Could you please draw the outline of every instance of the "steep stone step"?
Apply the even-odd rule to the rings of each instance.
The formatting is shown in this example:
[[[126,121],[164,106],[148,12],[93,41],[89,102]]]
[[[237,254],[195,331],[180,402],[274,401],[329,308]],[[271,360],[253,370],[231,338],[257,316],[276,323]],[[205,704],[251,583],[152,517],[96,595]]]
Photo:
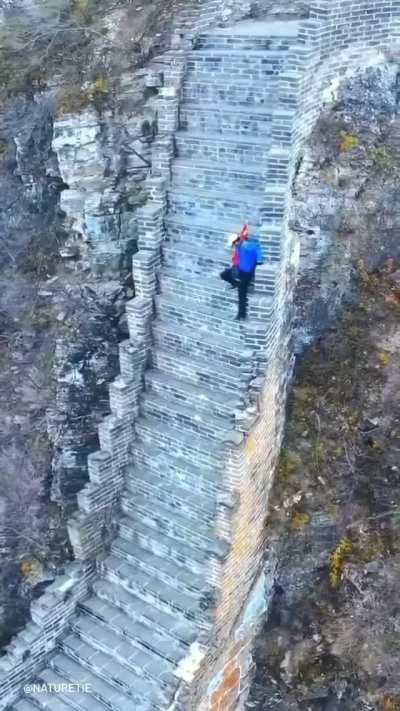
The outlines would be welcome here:
[[[234,429],[234,414],[231,415],[230,421],[220,416],[214,415],[208,415],[203,411],[197,411],[191,406],[175,402],[170,402],[169,398],[163,395],[152,392],[147,394],[146,398],[141,405],[141,410],[146,416],[149,415],[156,419],[162,424],[167,425],[171,424],[182,429],[188,434],[199,434],[208,438],[212,441],[222,441],[226,433]]]
[[[198,633],[198,628],[186,618],[168,613],[136,596],[119,585],[103,579],[97,579],[93,585],[93,591],[98,598],[113,605],[124,612],[131,618],[138,621],[149,629],[150,632],[156,630],[166,638],[171,638],[174,642],[177,640],[187,647],[193,643],[197,637]]]
[[[218,293],[218,298],[222,299],[221,304],[231,305],[234,295],[231,289],[227,292],[225,286],[220,280],[220,275],[223,270],[230,266],[231,261],[232,249],[218,249],[211,246],[209,250],[205,250],[200,247],[189,242],[179,242],[171,245],[166,241],[162,246],[164,268],[162,282],[166,288],[165,294],[169,291],[169,285],[174,278],[181,282],[187,282],[190,278],[190,283],[203,284],[205,279],[208,286],[212,281]],[[274,294],[277,280],[279,274],[275,264],[271,262],[265,262],[262,267],[257,269],[254,282],[250,288],[250,292],[256,292],[260,294]],[[216,278],[218,286],[214,282]]]
[[[196,40],[195,48],[206,50],[225,50],[234,51],[240,53],[246,53],[250,51],[269,51],[274,50],[287,51],[298,42],[298,37],[299,23],[295,21],[287,20],[281,22],[277,22],[273,21],[266,23],[264,34],[256,34],[254,23],[245,31],[239,32],[245,23],[239,23],[230,28],[229,34],[226,29],[218,33],[214,31],[209,33],[205,33],[198,36]]]
[[[220,457],[223,456],[222,450],[231,442],[237,442],[237,433],[229,433],[220,440],[211,441],[209,437],[205,437],[196,433],[188,432],[170,422],[162,424],[157,417],[143,416],[135,424],[135,430],[143,442],[173,453],[174,457],[188,459],[200,466],[220,466]]]
[[[203,323],[208,322],[209,328],[219,335],[229,336],[239,344],[242,340],[242,333],[246,339],[246,332],[252,326],[259,326],[258,330],[261,334],[268,323],[273,311],[272,297],[253,294],[249,295],[248,320],[240,322],[235,321],[237,310],[237,296],[235,290],[231,290],[232,296],[236,294],[236,299],[232,299],[231,304],[221,298],[221,308],[211,306],[215,297],[207,297],[206,292],[198,292],[194,298],[182,289],[182,293],[164,293],[162,297],[156,297],[156,312],[161,318],[176,322],[181,325],[197,327]]]
[[[137,682],[142,679],[147,682],[147,700],[154,702],[157,698],[161,701],[162,697],[157,691],[158,684],[169,692],[175,688],[176,680],[173,674],[174,665],[166,659],[154,654],[150,651],[133,645],[128,637],[121,638],[108,627],[103,626],[100,621],[81,613],[73,617],[70,623],[71,628],[78,639],[89,645],[92,649],[92,653],[97,651],[108,656],[110,660],[114,660],[121,666],[117,679],[124,680],[131,693],[137,693]]]
[[[281,184],[274,185],[270,184],[264,198],[263,204],[260,210],[260,215],[261,221],[267,231],[269,223],[274,224],[283,220],[287,195],[285,186]]]
[[[227,336],[221,336],[209,328],[208,324],[201,324],[194,330],[192,324],[188,325],[172,320],[157,318],[153,323],[152,327],[154,343],[161,348],[170,350],[185,358],[192,358],[207,359],[211,369],[215,367],[230,368],[230,367],[239,368],[253,356],[252,352],[246,346],[243,339],[232,339]]]
[[[206,225],[221,220],[230,220],[240,225],[253,219],[255,221],[263,218],[272,221],[273,213],[271,209],[275,209],[276,214],[282,220],[285,196],[282,190],[272,196],[270,189],[266,194],[249,191],[237,191],[234,196],[219,190],[207,191],[193,191],[188,188],[179,190],[173,187],[168,193],[169,217],[178,216],[182,219],[193,218]]]
[[[194,162],[191,157],[176,159],[173,164],[172,173],[172,182],[174,190],[180,187],[192,189],[197,188],[201,191],[218,189],[222,187],[226,190],[249,190],[264,191],[266,184],[266,178],[259,165],[253,164],[246,160],[240,166],[227,162],[221,161],[217,163],[213,160],[203,160]]]
[[[47,668],[39,673],[41,681],[48,685],[56,685],[58,690],[54,693],[45,693],[40,695],[45,702],[45,708],[53,708],[61,711],[63,707],[57,705],[59,701],[66,704],[66,708],[70,711],[71,708],[77,711],[104,711],[104,705],[90,694],[89,688],[84,691],[76,687],[72,691],[68,691],[68,687],[71,683],[70,681],[56,672],[52,668]]]
[[[241,393],[247,388],[252,375],[251,363],[244,362],[242,366],[229,365],[216,362],[210,368],[210,362],[206,357],[201,358],[191,355],[183,356],[175,349],[157,347],[152,354],[152,365],[158,370],[168,376],[179,376],[183,380],[198,386],[212,387],[230,393]]]
[[[11,711],[37,711],[38,706],[28,699],[23,698],[18,701],[11,707]]]
[[[233,307],[231,311],[205,306],[202,302],[189,298],[182,298],[169,294],[162,297],[156,297],[156,309],[158,318],[172,322],[174,328],[186,327],[198,328],[198,324],[207,324],[209,330],[219,337],[229,338],[231,343],[235,339],[238,347],[241,343],[255,352],[263,351],[263,358],[267,358],[267,337],[276,322],[277,312],[274,308],[274,300],[270,295],[262,296],[251,294],[249,299],[247,320],[236,321],[237,306]],[[227,432],[230,438],[231,433]]]
[[[179,111],[179,123],[181,131],[190,131],[196,134],[209,133],[220,136],[224,139],[231,136],[269,138],[271,137],[272,109],[266,110],[259,109],[254,107],[240,110],[222,102],[214,107],[181,103]]]
[[[264,137],[258,138],[250,137],[226,137],[222,140],[220,134],[206,134],[180,131],[175,134],[175,142],[178,159],[194,159],[193,168],[197,168],[197,161],[207,161],[229,163],[233,166],[243,167],[248,162],[252,163],[259,162],[260,170],[266,163],[271,146],[269,140]]]
[[[168,215],[166,219],[167,238],[162,246],[168,247],[177,244],[187,244],[191,242],[199,249],[203,249],[212,252],[214,248],[221,250],[227,250],[227,239],[234,232],[239,232],[244,220],[239,221],[235,219],[225,220],[222,217],[210,224],[204,217],[202,221],[196,217],[190,216]],[[252,231],[258,235],[264,251],[264,258],[268,261],[278,261],[280,256],[280,248],[282,228],[280,221],[274,223],[270,221],[263,226],[253,227]]]
[[[282,70],[286,59],[286,52],[265,50],[261,52],[250,50],[240,54],[224,49],[219,50],[199,49],[191,53],[188,57],[186,65],[186,78],[201,81],[230,81],[234,78],[240,82],[268,82],[272,77],[277,77]]]
[[[114,680],[110,682],[105,681],[104,677],[97,676],[87,667],[82,665],[64,653],[59,653],[50,658],[50,665],[53,670],[64,678],[70,683],[88,684],[90,691],[88,697],[88,701],[93,698],[105,704],[105,707],[117,711],[126,711],[126,708],[133,703],[132,699],[121,691],[118,683]],[[146,698],[136,700],[141,704],[137,708],[141,711],[145,711],[156,708]],[[138,679],[139,685],[138,691],[140,694],[140,689],[145,690],[146,684],[142,679]],[[98,653],[91,650],[92,656],[99,664]],[[82,647],[84,652],[88,649],[88,645],[82,642]],[[72,650],[74,657],[78,656],[75,645]],[[106,668],[110,666],[107,664]]]
[[[129,466],[126,478],[126,489],[129,494],[147,495],[152,499],[161,501],[163,503],[169,503],[178,510],[182,510],[184,514],[197,520],[203,520],[207,523],[213,522],[215,514],[215,498],[208,493],[197,491],[192,493],[187,487],[182,487],[169,472],[163,472],[164,477],[159,470],[153,467],[147,467],[142,465],[138,467]]]
[[[166,374],[153,368],[144,373],[146,386],[145,398],[154,393],[164,397],[171,404],[171,408],[176,404],[191,407],[195,411],[196,415],[202,413],[224,418],[229,422],[233,412],[243,407],[246,393],[232,393],[212,388],[204,384],[200,387],[180,378],[179,375]]]
[[[201,465],[197,465],[193,460],[195,451],[190,450],[185,458],[174,455],[173,450],[168,451],[142,441],[135,440],[132,445],[132,455],[135,469],[145,468],[154,470],[155,474],[162,479],[173,480],[185,489],[194,493],[198,492],[214,498],[218,490],[217,484],[222,464],[211,457],[209,462],[203,461]]]
[[[116,696],[111,702],[121,711],[125,711],[130,702],[137,704],[136,708],[140,709],[142,704],[143,711],[148,711],[166,702],[166,696],[154,686],[149,679],[133,672],[127,665],[127,656],[123,659],[113,647],[111,642],[107,653],[100,649],[99,642],[101,646],[105,648],[105,637],[97,632],[97,638],[93,636],[94,631],[82,630],[83,637],[73,633],[62,639],[60,643],[61,648],[67,655],[94,674],[126,694],[125,698]]]
[[[135,519],[123,515],[119,522],[119,531],[121,538],[132,543],[133,542],[141,548],[160,557],[164,556],[178,566],[184,567],[197,575],[203,574],[207,563],[210,559],[211,555],[198,548],[194,548],[179,540],[167,536],[162,532]]]
[[[172,588],[164,582],[146,574],[119,557],[109,556],[98,564],[100,571],[108,581],[118,584],[138,597],[164,612],[174,615],[182,615],[189,620],[201,622],[201,609],[200,604],[201,596],[190,595],[183,591]]]
[[[122,640],[128,639],[132,645],[140,650],[144,650],[146,654],[150,651],[156,656],[161,656],[161,665],[167,660],[173,665],[177,665],[187,652],[187,646],[168,635],[163,635],[156,629],[152,629],[138,621],[131,618],[119,608],[97,597],[91,597],[80,604],[80,609],[90,618],[101,625],[101,627],[114,633]]]
[[[209,80],[200,81],[194,76],[183,80],[182,99],[184,104],[200,104],[204,107],[209,106],[217,106],[222,103],[227,104],[231,107],[246,108],[250,110],[261,109],[266,111],[271,110],[277,105],[277,77],[270,77],[268,82],[236,82],[234,76],[228,81],[221,78],[218,81],[210,77]]]
[[[39,709],[53,711],[71,711],[72,708],[78,708],[73,706],[72,706],[64,700],[60,694],[53,692],[47,692],[33,689],[29,695],[29,699],[28,703],[32,704],[33,708],[36,711]],[[41,683],[40,677],[37,683]]]
[[[299,85],[302,79],[302,72],[297,68],[288,64],[284,71],[280,74],[279,81],[279,90],[277,94],[278,105],[282,107],[289,96],[291,99],[291,110],[296,110],[298,103],[300,94],[299,89]]]
[[[172,538],[185,541],[190,546],[223,559],[227,550],[227,546],[225,542],[215,537],[214,525],[198,520],[194,527],[192,517],[185,516],[183,511],[179,511],[170,504],[161,502],[149,502],[144,495],[137,495],[133,500],[123,494],[121,501],[122,510],[132,518],[133,526],[136,519]],[[181,584],[186,587],[191,593],[201,589],[201,578],[190,581],[186,575],[187,571],[175,566],[177,576],[181,576]],[[180,583],[165,581],[173,587]],[[160,568],[160,575],[164,572]]]
[[[215,333],[220,337],[230,337],[231,342],[235,341],[238,347],[242,343],[245,325],[234,321],[237,311],[233,303],[231,309],[223,312],[216,309],[206,309],[205,305],[201,308],[199,303],[196,300],[180,299],[178,294],[174,297],[169,294],[161,297],[156,297],[156,312],[157,316],[164,320],[167,320],[175,326],[197,329],[201,325],[207,323],[209,331]]]
[[[196,595],[202,590],[204,578],[199,574],[182,565],[178,565],[173,561],[154,554],[153,552],[137,546],[133,546],[131,540],[118,536],[113,543],[111,547],[111,554],[131,564],[148,575],[154,577],[158,580],[163,582],[178,590],[182,590],[189,595]],[[133,526],[136,520],[136,516],[140,521],[140,516],[145,517],[145,499],[138,496],[138,500],[142,503],[138,513],[135,508],[135,519],[133,519]],[[128,509],[127,496],[124,500],[124,507]],[[158,519],[154,516],[151,520],[158,524]],[[158,508],[158,502],[154,505]],[[172,514],[169,508],[170,516]]]
[[[282,147],[287,147],[290,151],[292,145],[294,126],[294,121],[296,112],[292,109],[285,109],[281,107],[274,108],[273,116],[274,120],[271,130],[273,148]]]

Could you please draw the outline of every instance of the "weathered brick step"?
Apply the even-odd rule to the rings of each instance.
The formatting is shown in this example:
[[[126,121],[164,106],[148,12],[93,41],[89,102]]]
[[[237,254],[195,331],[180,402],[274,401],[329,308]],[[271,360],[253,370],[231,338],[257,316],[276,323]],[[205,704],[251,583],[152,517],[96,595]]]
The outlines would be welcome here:
[[[123,516],[119,522],[119,529],[120,535],[125,541],[134,542],[137,546],[160,557],[165,556],[168,560],[172,561],[177,565],[191,571],[197,575],[204,574],[204,568],[211,555],[200,549],[192,547],[184,543],[180,540],[165,536],[163,533],[143,523],[135,518],[131,518],[127,516]]]
[[[269,190],[265,194],[254,191],[237,191],[232,195],[215,190],[209,192],[203,191],[192,191],[188,188],[179,190],[173,187],[168,193],[169,213],[171,217],[178,215],[183,219],[194,218],[206,224],[221,219],[229,219],[239,224],[245,222],[249,216],[259,217],[265,221],[274,221],[278,218],[282,219],[284,213],[285,197],[283,190],[279,192]],[[273,220],[273,210],[276,214],[275,220]]]
[[[169,635],[163,635],[156,629],[151,629],[137,620],[133,619],[117,607],[97,597],[91,597],[80,604],[80,608],[88,617],[93,619],[103,627],[114,633],[124,640],[128,640],[134,647],[162,657],[162,665],[166,660],[175,665],[184,657],[188,647]]]
[[[266,309],[259,309],[259,304],[255,305],[253,294],[249,299],[248,317],[247,321],[235,321],[238,308],[233,302],[231,309],[224,310],[210,308],[197,300],[188,298],[183,299],[178,295],[165,294],[162,298],[156,296],[157,315],[164,320],[174,322],[177,326],[192,327],[196,318],[201,323],[206,323],[210,332],[214,332],[218,337],[227,337],[232,344],[235,340],[237,347],[247,340],[246,334],[249,325],[258,326],[261,334],[268,324],[268,315],[271,311],[270,298],[266,297]],[[260,317],[263,323],[259,323]]]
[[[230,81],[235,77],[238,81],[257,82],[267,81],[279,75],[283,68],[286,59],[286,53],[267,51],[261,52],[251,51],[241,54],[232,54],[227,51],[203,52],[199,50],[189,54],[186,65],[186,80],[194,79],[211,82],[225,80]]]
[[[221,558],[225,556],[227,549],[227,543],[215,537],[214,525],[198,520],[195,527],[191,517],[186,516],[171,505],[163,502],[150,502],[146,496],[139,495],[132,500],[124,495],[121,500],[122,509],[127,515],[132,517],[133,525],[136,519],[168,536],[180,540],[184,539],[186,543],[192,547]],[[187,581],[187,585],[192,585],[191,592],[201,588],[201,576],[193,582]],[[177,575],[181,575],[181,569],[175,566]],[[182,572],[182,583],[185,584],[185,576]],[[173,588],[178,583],[174,583]]]
[[[218,134],[225,138],[231,135],[247,137],[246,136],[270,138],[273,113],[272,109],[266,110],[254,108],[245,110],[236,109],[229,105],[222,102],[214,107],[181,103],[179,113],[179,124],[182,131],[192,131],[196,133],[207,133]]]
[[[60,645],[65,654],[98,677],[128,695],[124,697],[121,692],[111,699],[111,703],[120,711],[126,711],[127,705],[131,702],[138,704],[137,708],[141,708],[140,704],[146,703],[142,708],[148,710],[156,708],[158,704],[165,702],[165,698],[153,685],[150,681],[135,673],[117,660],[117,656],[112,648],[106,653],[86,641],[90,635],[85,635],[86,640],[76,634],[72,633],[61,640]]]
[[[216,50],[242,53],[246,53],[252,51],[278,51],[287,52],[292,46],[298,42],[297,33],[288,32],[288,30],[284,31],[277,36],[273,36],[273,23],[270,23],[269,28],[271,33],[264,36],[249,33],[245,34],[201,34],[196,40],[196,48],[212,52]],[[286,20],[285,24],[289,29],[291,22]]]
[[[239,53],[234,50],[230,50],[229,46],[211,49],[196,45],[193,51],[188,54],[188,69],[192,68],[193,62],[196,66],[199,64],[207,66],[222,63],[220,62],[231,64],[238,67],[244,66],[249,67],[258,62],[269,64],[277,62],[281,63],[287,60],[287,51],[278,51],[280,50],[265,47],[262,49],[248,49],[247,51]]]
[[[135,428],[140,438],[145,444],[154,446],[173,453],[177,458],[192,459],[200,466],[220,465],[220,457],[223,456],[223,451],[230,442],[235,443],[238,437],[237,433],[228,433],[223,439],[214,441],[197,433],[185,431],[174,423],[161,423],[159,418],[151,416],[142,416],[135,424]]]
[[[191,622],[187,619],[179,615],[167,613],[161,610],[157,607],[136,596],[119,585],[102,579],[97,579],[93,585],[93,591],[98,598],[111,604],[124,612],[131,618],[140,622],[144,625],[151,631],[156,630],[166,638],[170,638],[175,641],[177,640],[184,645],[188,646],[194,642],[198,634],[198,628]]]
[[[160,279],[162,293],[184,293],[188,292],[191,297],[197,298],[198,292],[206,292],[211,299],[207,298],[211,305],[217,305],[222,308],[230,308],[237,300],[237,294],[219,278],[223,270],[230,266],[231,260],[231,250],[204,252],[200,249],[190,251],[190,243],[180,245],[176,245],[172,248],[163,244],[164,266]],[[268,262],[257,268],[254,282],[250,287],[249,293],[255,293],[261,295],[274,294],[278,273],[275,264]],[[178,291],[173,290],[175,286]]]
[[[279,82],[280,85],[277,94],[277,105],[282,108],[293,110],[298,109],[299,98],[300,94],[300,84],[302,76],[300,72],[288,70],[280,75]]]
[[[185,358],[205,358],[216,367],[229,368],[241,368],[243,363],[252,357],[252,352],[247,349],[243,340],[232,339],[227,336],[218,335],[207,323],[199,324],[194,330],[192,325],[179,324],[175,321],[164,320],[158,318],[152,325],[154,343],[161,348],[170,350]]]
[[[37,711],[38,706],[28,699],[23,698],[18,701],[11,707],[11,711]],[[55,711],[56,711],[56,707],[54,706]]]
[[[242,341],[241,334],[245,333],[251,323],[255,325],[261,319],[266,327],[269,318],[273,312],[273,301],[270,295],[261,295],[257,293],[250,294],[248,306],[248,321],[238,322],[234,320],[237,313],[237,294],[235,290],[222,288],[220,294],[221,303],[218,302],[218,296],[199,288],[190,293],[190,289],[180,285],[179,291],[173,292],[165,288],[162,297],[156,297],[156,304],[157,314],[164,318],[176,320],[180,323],[188,325],[192,324],[194,328],[207,320],[210,328],[221,335],[230,336],[232,340],[236,337],[237,342]],[[260,332],[263,331],[260,324]]]
[[[175,687],[176,678],[173,674],[174,665],[170,661],[155,654],[150,650],[134,646],[128,637],[122,638],[99,621],[84,614],[73,616],[70,624],[71,628],[78,638],[91,646],[94,651],[98,651],[109,656],[120,664],[123,670],[120,676],[126,672],[126,682],[135,684],[141,678],[148,682],[148,700],[156,701],[156,688],[153,682],[155,681],[167,690]],[[137,690],[135,685],[131,689],[135,694]],[[151,692],[153,685],[153,695]]]
[[[210,362],[206,357],[200,358],[191,354],[184,356],[175,349],[157,347],[152,354],[152,364],[158,370],[167,375],[178,376],[184,380],[198,386],[212,387],[231,393],[239,393],[247,387],[252,374],[251,362],[244,362],[242,367],[224,363],[215,361],[210,368]]]
[[[227,251],[227,239],[232,233],[240,231],[241,223],[237,220],[224,221],[221,217],[214,221],[208,227],[204,217],[200,220],[196,217],[190,216],[185,218],[169,215],[166,220],[167,232],[167,238],[163,244],[163,249],[175,246],[179,249],[181,246],[192,244],[195,249],[203,250],[203,252],[212,254],[213,250],[217,248],[218,252]],[[271,262],[279,261],[280,255],[281,236],[282,228],[280,224],[271,221],[255,231],[259,238],[263,248],[265,260]]]
[[[31,705],[28,709],[34,709],[34,711],[38,711],[38,709],[54,711],[71,711],[71,708],[76,708],[67,703],[62,697],[62,695],[54,692],[45,693],[38,690],[32,690],[29,696],[29,702]],[[39,679],[36,683],[42,683],[39,675],[38,674]],[[14,708],[21,708],[19,705]]]
[[[21,699],[15,703],[13,705],[10,709],[12,711],[37,711],[37,707],[33,702],[28,699],[23,698]]]
[[[179,375],[166,374],[153,368],[149,370],[145,373],[145,379],[146,387],[145,398],[152,393],[158,394],[165,397],[171,404],[186,405],[193,408],[197,414],[203,412],[209,415],[215,415],[219,417],[226,417],[228,421],[235,410],[239,409],[244,406],[245,393],[236,392],[235,394],[225,391],[220,391],[205,384],[198,386],[180,378]]]
[[[231,311],[219,311],[208,309],[195,300],[180,299],[179,295],[173,296],[164,294],[162,297],[156,296],[156,312],[157,316],[174,324],[173,328],[183,326],[187,328],[191,327],[194,331],[207,322],[209,332],[214,332],[220,337],[229,337],[231,342],[235,341],[238,347],[243,342],[242,333],[240,328],[241,324],[234,321],[237,310],[232,303]]]
[[[71,649],[73,650],[74,659],[64,653],[58,653],[50,659],[51,668],[66,679],[71,683],[79,683],[89,685],[90,690],[89,699],[93,697],[99,701],[104,703],[107,708],[117,711],[126,711],[128,706],[133,700],[122,692],[118,683],[111,677],[110,682],[104,680],[104,675],[98,675],[92,672],[89,665],[84,666],[75,660],[77,656],[76,649],[78,645],[74,645]],[[139,707],[140,711],[146,711],[155,707],[145,698],[143,698]],[[98,653],[91,650],[85,643],[81,643],[83,650],[90,649],[89,654],[98,661],[99,657]],[[146,682],[138,679],[139,684],[144,691],[146,686]],[[88,711],[90,711],[90,707],[88,702]]]
[[[178,158],[195,159],[192,168],[196,169],[197,161],[227,162],[242,167],[248,162],[259,162],[260,169],[265,166],[271,146],[271,141],[266,137],[252,138],[239,136],[235,138],[230,136],[222,139],[220,134],[196,134],[192,132],[180,131],[175,134],[175,142]]]
[[[198,84],[204,87],[208,85],[210,89],[234,89],[236,85],[241,91],[251,88],[265,96],[269,96],[273,101],[280,76],[286,69],[284,62],[274,61],[268,65],[262,66],[261,61],[256,63],[252,72],[251,65],[242,64],[239,68],[236,74],[234,64],[230,59],[228,54],[225,59],[223,52],[218,56],[222,60],[227,59],[220,69],[217,62],[208,72],[200,62],[195,69],[192,65],[185,75],[183,82],[183,102],[187,101],[185,90],[194,87]],[[194,53],[191,57],[195,58],[198,53]],[[221,101],[225,100],[225,96],[221,96]]]
[[[223,463],[216,461],[211,455],[209,463],[203,462],[200,466],[194,463],[194,452],[188,452],[186,458],[174,456],[174,453],[142,441],[135,440],[132,445],[132,455],[135,469],[145,468],[154,471],[155,475],[163,479],[173,480],[183,488],[193,492],[199,492],[209,497],[215,497],[218,490],[217,481],[219,477],[219,470],[223,470]],[[130,469],[127,471],[129,477]]]
[[[179,565],[173,560],[165,558],[141,547],[133,546],[131,540],[118,536],[113,543],[111,547],[111,554],[124,560],[150,576],[152,576],[178,590],[183,590],[190,595],[196,595],[202,590],[204,577],[185,566]],[[137,513],[132,521],[134,527]]]
[[[67,687],[65,691],[61,691],[63,685],[67,685],[71,683],[70,681],[50,668],[46,668],[45,670],[41,671],[39,675],[41,680],[48,685],[52,684],[58,686],[57,692],[53,694],[48,693],[40,695],[46,704],[45,708],[52,708],[49,698],[53,697],[52,701],[55,709],[62,711],[63,706],[56,705],[58,701],[65,703],[68,711],[72,708],[78,711],[104,711],[104,705],[90,695],[89,690],[83,691],[75,688],[73,692],[68,692]]]
[[[182,615],[191,621],[195,621],[202,616],[200,605],[201,596],[190,595],[181,590],[176,589],[138,569],[122,559],[115,556],[109,556],[99,563],[99,567],[106,579],[119,585],[160,610],[173,615]]]
[[[144,494],[162,502],[171,502],[173,506],[182,511],[187,515],[199,520],[203,520],[209,523],[212,522],[215,514],[215,498],[209,494],[189,491],[187,487],[182,487],[170,472],[164,472],[161,474],[159,470],[141,465],[136,467],[130,467],[127,474],[126,481],[126,485],[127,491],[131,494]]]
[[[149,415],[159,420],[160,424],[167,425],[171,424],[182,429],[187,435],[196,434],[196,433],[210,438],[213,442],[222,441],[225,434],[230,430],[234,430],[234,414],[229,420],[220,416],[210,415],[204,411],[196,411],[193,405],[179,404],[177,401],[171,402],[167,396],[152,392],[148,393],[142,404],[141,409],[146,416]]]
[[[213,189],[220,189],[222,186],[226,189],[252,190],[263,191],[266,185],[266,179],[260,169],[260,165],[251,165],[247,161],[242,165],[234,165],[230,162],[219,162],[203,160],[197,161],[194,165],[192,158],[182,158],[174,160],[172,171],[172,181],[175,190],[179,185],[188,188],[197,188],[203,191]]]
[[[222,249],[226,249],[227,239],[233,233],[239,233],[246,216],[241,215],[241,219],[221,217],[211,223],[206,219],[193,216],[186,217],[177,215],[167,215],[166,219],[167,237],[165,244],[178,242],[187,243],[191,241],[197,248]],[[251,218],[250,224],[252,232],[258,236],[263,247],[267,247],[271,240],[280,244],[282,229],[282,224],[281,220],[263,225],[258,222],[251,213]]]
[[[163,264],[169,277],[175,272],[177,277],[186,274],[186,278],[194,279],[194,274],[199,274],[208,279],[219,275],[222,270],[231,265],[232,251],[232,244],[228,244],[235,235],[226,236],[225,244],[217,241],[213,243],[211,239],[205,243],[197,243],[189,236],[184,236],[179,240],[167,240],[162,244]],[[274,282],[278,267],[268,259],[269,253],[265,248],[266,238],[258,236],[263,251],[265,277]]]
[[[199,81],[195,75],[185,80],[183,84],[182,97],[182,101],[186,104],[200,104],[204,107],[211,104],[217,106],[223,103],[233,107],[243,108],[247,107],[250,111],[261,109],[266,111],[271,110],[276,106],[276,95],[278,87],[277,82],[278,77],[273,76],[264,82],[260,81],[256,82],[235,82],[234,76],[228,81],[221,78],[219,81]]]

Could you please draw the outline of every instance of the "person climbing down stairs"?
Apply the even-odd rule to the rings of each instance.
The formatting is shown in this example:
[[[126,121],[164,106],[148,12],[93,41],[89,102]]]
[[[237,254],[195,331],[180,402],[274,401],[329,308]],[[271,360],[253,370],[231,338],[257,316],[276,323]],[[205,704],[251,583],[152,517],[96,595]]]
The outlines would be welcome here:
[[[248,224],[245,224],[237,237],[234,237],[231,245],[234,249],[232,260],[232,266],[224,270],[220,275],[223,280],[228,282],[232,288],[238,288],[238,313],[235,320],[244,320],[247,316],[247,298],[250,285],[254,282],[256,267],[264,263],[264,258],[260,242],[258,237],[250,235]]]

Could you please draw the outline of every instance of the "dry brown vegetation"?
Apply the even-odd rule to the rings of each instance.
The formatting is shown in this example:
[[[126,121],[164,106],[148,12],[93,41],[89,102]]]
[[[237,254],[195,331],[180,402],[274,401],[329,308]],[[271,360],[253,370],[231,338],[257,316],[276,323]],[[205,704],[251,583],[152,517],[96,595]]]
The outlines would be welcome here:
[[[254,708],[275,709],[265,690],[274,679],[274,703],[280,699],[288,711],[322,711],[329,700],[336,699],[332,708],[353,711],[364,709],[397,709],[400,684],[400,609],[398,603],[400,580],[400,404],[398,398],[400,383],[400,304],[397,297],[400,273],[391,259],[384,269],[372,274],[359,265],[360,301],[347,310],[341,322],[307,356],[298,371],[290,400],[285,443],[278,474],[268,535],[286,535],[285,553],[280,579],[282,590],[274,603],[271,618],[259,640],[257,687],[265,700]]]

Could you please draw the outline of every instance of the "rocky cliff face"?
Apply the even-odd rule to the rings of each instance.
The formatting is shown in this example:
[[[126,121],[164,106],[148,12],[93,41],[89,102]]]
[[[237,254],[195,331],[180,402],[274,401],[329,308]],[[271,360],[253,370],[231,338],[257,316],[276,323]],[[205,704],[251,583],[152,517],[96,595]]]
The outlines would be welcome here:
[[[74,506],[76,494],[86,482],[86,455],[97,447],[97,424],[109,410],[108,385],[117,372],[118,342],[127,336],[123,304],[134,295],[129,261],[136,248],[135,210],[148,199],[141,187],[150,167],[150,148],[157,125],[152,101],[162,83],[162,61],[149,66],[149,57],[169,46],[177,3],[166,3],[161,12],[155,3],[142,8],[139,3],[122,4],[81,2],[50,4],[27,3],[3,5],[0,86],[3,101],[0,116],[1,265],[0,270],[1,348],[1,410],[0,453],[2,464],[2,493],[0,501],[0,542],[3,559],[0,583],[0,643],[5,643],[26,618],[29,601],[59,571],[70,556],[65,523]],[[23,58],[20,46],[29,46],[30,53]]]
[[[389,256],[395,258],[399,256],[399,216],[396,196],[399,171],[399,141],[400,131],[398,83],[399,65],[395,60],[357,73],[350,81],[332,88],[333,103],[322,112],[309,143],[299,161],[298,170],[293,187],[292,228],[299,235],[301,246],[300,278],[297,290],[297,332],[298,350],[318,336],[337,314],[341,304],[350,295],[357,280],[356,268],[362,265],[366,270],[380,267]]]

